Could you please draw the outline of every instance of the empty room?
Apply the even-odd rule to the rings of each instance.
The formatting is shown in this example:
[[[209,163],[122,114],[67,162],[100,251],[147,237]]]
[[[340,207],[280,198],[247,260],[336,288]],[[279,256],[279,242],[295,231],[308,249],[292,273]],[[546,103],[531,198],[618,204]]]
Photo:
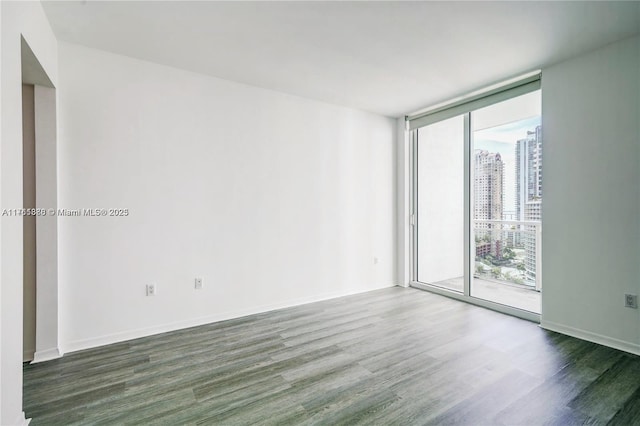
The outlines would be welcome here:
[[[0,7],[0,425],[499,425],[640,424],[640,1],[505,2],[501,1],[2,1]]]

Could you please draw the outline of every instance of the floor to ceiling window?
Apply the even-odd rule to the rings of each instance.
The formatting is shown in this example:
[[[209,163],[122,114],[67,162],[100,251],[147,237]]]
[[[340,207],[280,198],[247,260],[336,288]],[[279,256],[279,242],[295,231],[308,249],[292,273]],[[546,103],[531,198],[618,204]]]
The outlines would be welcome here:
[[[534,75],[459,102],[408,118],[413,144],[413,282],[415,286],[443,293],[475,303],[529,318],[541,313],[541,283],[542,184],[543,179],[540,76]]]
[[[540,90],[471,112],[472,128],[472,200],[472,242],[475,247],[471,288],[471,296],[511,306],[540,314],[540,254],[542,186],[542,161],[541,102]]]

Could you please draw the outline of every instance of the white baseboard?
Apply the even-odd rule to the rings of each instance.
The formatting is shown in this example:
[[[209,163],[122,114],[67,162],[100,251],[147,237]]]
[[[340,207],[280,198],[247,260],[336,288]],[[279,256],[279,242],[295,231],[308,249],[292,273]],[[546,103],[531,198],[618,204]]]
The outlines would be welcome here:
[[[23,352],[23,362],[30,362],[33,360],[34,356],[34,350],[30,349],[24,349]]]
[[[20,412],[22,413],[18,415],[16,419],[17,420],[12,423],[14,425],[20,425],[25,426],[29,424],[31,420],[31,418],[29,418],[27,419],[24,412]]]
[[[620,350],[636,355],[640,355],[640,345],[634,343],[612,338],[607,336],[576,328],[544,320],[540,324],[541,328],[574,337]]]
[[[45,350],[36,351],[34,355],[32,363],[37,363],[51,360],[56,359],[62,357],[63,353],[57,348],[53,348]]]
[[[85,339],[75,340],[64,344],[64,353],[68,353],[126,341],[157,334],[223,321],[266,312],[281,309],[357,294],[387,288],[394,287],[395,283],[374,288],[363,290],[357,290],[345,292],[335,292],[309,297],[290,300],[284,302],[260,306],[244,310],[223,313],[143,328],[130,330],[122,332]]]

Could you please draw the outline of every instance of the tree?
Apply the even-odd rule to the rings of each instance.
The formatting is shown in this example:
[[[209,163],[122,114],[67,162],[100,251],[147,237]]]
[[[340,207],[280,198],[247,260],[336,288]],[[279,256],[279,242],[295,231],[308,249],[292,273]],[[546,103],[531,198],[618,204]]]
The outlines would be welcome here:
[[[516,257],[516,253],[510,247],[506,247],[503,251],[503,258],[509,260],[513,259]]]

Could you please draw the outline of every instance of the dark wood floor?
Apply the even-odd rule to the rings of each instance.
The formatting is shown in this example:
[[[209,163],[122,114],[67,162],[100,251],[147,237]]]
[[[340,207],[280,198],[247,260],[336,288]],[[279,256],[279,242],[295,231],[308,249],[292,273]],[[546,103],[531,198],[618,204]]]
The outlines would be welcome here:
[[[640,358],[619,351],[540,329],[538,325],[426,292],[398,287],[173,332],[67,355],[61,359],[24,367],[24,408],[33,425],[78,424],[217,424],[232,425],[255,424],[401,424],[535,425],[540,424],[640,424]]]

